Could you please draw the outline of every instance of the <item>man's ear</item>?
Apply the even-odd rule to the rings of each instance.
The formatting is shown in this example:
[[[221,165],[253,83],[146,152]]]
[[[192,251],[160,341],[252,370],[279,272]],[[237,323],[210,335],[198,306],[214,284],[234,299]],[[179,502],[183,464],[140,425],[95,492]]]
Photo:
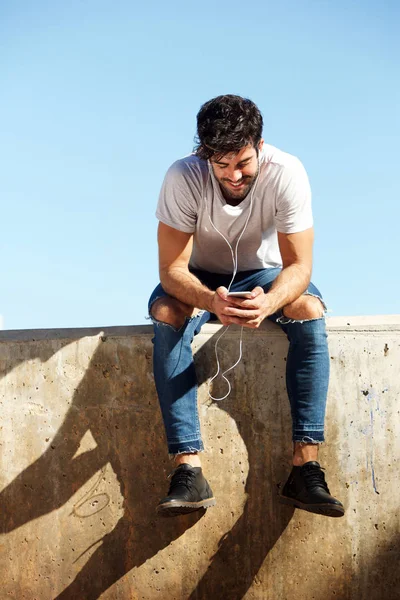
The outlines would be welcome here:
[[[261,139],[258,145],[258,151],[261,151],[263,147],[264,143],[264,139]]]

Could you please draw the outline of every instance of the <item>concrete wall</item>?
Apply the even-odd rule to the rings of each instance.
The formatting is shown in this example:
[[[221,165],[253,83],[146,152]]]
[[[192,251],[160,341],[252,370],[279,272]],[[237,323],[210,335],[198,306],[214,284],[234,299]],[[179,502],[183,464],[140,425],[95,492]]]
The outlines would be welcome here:
[[[205,513],[170,519],[157,518],[154,507],[169,485],[165,478],[170,471],[151,370],[152,350],[150,327],[113,328],[101,330],[59,330],[0,332],[0,451],[0,599],[143,600],[163,599],[292,600],[393,600],[400,597],[399,562],[400,555],[399,482],[400,421],[399,417],[400,317],[389,319],[331,319],[329,337],[332,373],[327,414],[327,443],[321,448],[321,463],[326,467],[330,488],[347,506],[343,519],[324,518],[277,504],[277,489],[290,470],[290,417],[284,382],[286,339],[277,327],[270,325],[259,331],[244,331],[244,357],[231,376],[233,391],[228,399],[218,404],[209,401],[206,382],[215,372],[214,344],[220,326],[208,324],[195,341],[201,419],[207,451],[202,458],[218,504]],[[238,330],[231,329],[220,343],[224,363],[231,363],[238,353]],[[225,388],[215,385],[214,394],[224,393]]]

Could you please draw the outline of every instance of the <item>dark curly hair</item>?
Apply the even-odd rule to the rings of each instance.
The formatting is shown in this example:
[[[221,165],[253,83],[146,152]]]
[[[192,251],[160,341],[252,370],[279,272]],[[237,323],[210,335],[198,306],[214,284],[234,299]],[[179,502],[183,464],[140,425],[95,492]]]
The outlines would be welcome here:
[[[194,149],[195,154],[200,158],[207,160],[213,157],[220,158],[227,153],[237,153],[244,147],[251,144],[256,148],[262,136],[263,118],[258,108],[251,100],[235,95],[222,95],[208,101],[202,105],[197,115],[197,136],[195,140],[196,145]]]

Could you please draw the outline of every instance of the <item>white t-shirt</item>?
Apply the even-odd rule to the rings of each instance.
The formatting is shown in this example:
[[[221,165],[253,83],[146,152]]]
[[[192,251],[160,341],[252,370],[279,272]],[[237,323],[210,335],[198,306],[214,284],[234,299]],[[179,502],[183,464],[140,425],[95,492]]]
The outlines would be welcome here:
[[[299,159],[270,145],[264,145],[259,157],[260,165],[258,181],[238,206],[230,206],[224,199],[210,164],[194,155],[190,155],[175,162],[167,171],[160,194],[156,214],[157,218],[166,225],[181,231],[194,234],[192,254],[190,260],[191,267],[211,272],[228,274],[233,272],[232,253],[227,243],[211,224],[210,219],[216,228],[226,237],[233,249],[244,228],[251,206],[251,214],[238,246],[238,271],[283,266],[277,240],[277,231],[284,233],[296,233],[312,227],[311,192],[307,174]]]

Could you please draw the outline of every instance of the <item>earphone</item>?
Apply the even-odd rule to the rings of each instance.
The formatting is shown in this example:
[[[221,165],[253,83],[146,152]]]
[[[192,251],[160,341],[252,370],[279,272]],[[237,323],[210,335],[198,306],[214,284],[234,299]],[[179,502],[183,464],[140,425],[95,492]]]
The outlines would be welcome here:
[[[207,205],[207,190],[211,176],[212,167],[208,161],[208,176],[203,199],[205,204],[207,215],[211,225],[214,229],[226,242],[231,252],[233,265],[233,274],[227,290],[230,291],[231,286],[236,276],[238,267],[238,249],[239,243],[247,227],[251,215],[253,202],[253,196],[258,182],[260,171],[260,163],[258,159],[258,171],[256,179],[250,193],[250,203],[249,212],[243,228],[237,240],[234,251],[229,241],[213,223]],[[224,376],[230,371],[235,368],[242,358],[242,347],[243,325],[241,328],[239,347],[239,358],[233,365],[221,373],[222,378],[228,383],[228,391],[223,397],[217,398],[212,396],[210,392],[210,386],[212,382],[220,373],[220,366],[217,350],[219,341],[228,330],[231,325],[228,325],[217,339],[215,345],[215,353],[217,365],[217,371],[213,377],[208,382],[208,393],[210,398],[215,401],[221,401],[225,399],[230,395],[231,389],[230,381]]]

